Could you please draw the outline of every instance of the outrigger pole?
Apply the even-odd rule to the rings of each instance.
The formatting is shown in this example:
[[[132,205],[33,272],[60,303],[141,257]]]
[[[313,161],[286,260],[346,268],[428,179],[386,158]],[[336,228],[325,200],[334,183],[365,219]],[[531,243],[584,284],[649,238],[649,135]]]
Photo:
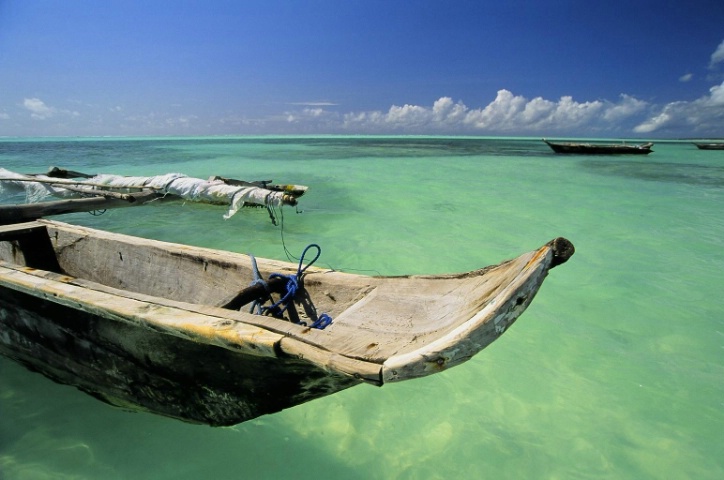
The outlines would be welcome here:
[[[93,197],[67,199],[29,204],[0,205],[0,225],[19,223],[38,219],[47,216],[80,212],[88,212],[113,208],[120,208],[143,205],[153,201],[160,201],[179,200],[179,197],[172,195],[164,195],[151,191],[147,192],[109,195],[114,192],[102,192],[95,191]]]

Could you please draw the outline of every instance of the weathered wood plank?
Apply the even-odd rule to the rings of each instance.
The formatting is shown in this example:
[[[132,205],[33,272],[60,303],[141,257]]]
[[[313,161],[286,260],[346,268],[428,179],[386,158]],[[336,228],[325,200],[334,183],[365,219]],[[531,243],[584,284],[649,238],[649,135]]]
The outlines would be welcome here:
[[[46,227],[38,223],[25,223],[19,228],[12,229],[7,226],[0,231],[0,241],[12,241],[16,244],[19,251],[23,256],[25,264],[28,267],[56,272],[60,272],[60,268],[52,245],[50,241]]]
[[[498,338],[513,324],[534,298],[547,274],[554,255],[550,248],[544,247],[528,258],[520,258],[515,260],[527,263],[495,297],[495,301],[487,303],[467,321],[458,325],[452,330],[437,338],[418,344],[414,350],[408,350],[387,359],[384,363],[382,374],[384,382],[400,381],[429,375],[465,362]]]
[[[0,341],[0,353],[28,366],[61,383],[72,385],[110,404],[134,411],[145,411],[175,418],[188,422],[218,426],[231,425],[284,409],[357,384],[359,380],[313,367],[307,362],[292,357],[278,358],[250,355],[167,334],[163,331],[138,328],[130,324],[100,318],[88,312],[60,305],[53,312],[31,295],[7,289],[0,289],[0,315],[2,319],[3,335]]]
[[[121,297],[108,292],[81,287],[72,284],[73,278],[61,275],[35,275],[20,268],[9,268],[5,265],[0,265],[0,286],[28,294],[43,292],[43,296],[54,303],[101,317],[114,319],[148,329],[165,332],[167,334],[201,343],[220,346],[227,349],[250,355],[276,357],[276,345],[282,336],[261,328],[228,319],[207,316],[202,313],[184,310],[179,303],[175,307],[158,304],[150,305],[146,302],[126,297]]]
[[[26,234],[38,229],[46,230],[46,226],[41,223],[32,221],[30,222],[7,224],[0,224],[0,241],[14,240],[20,235]]]
[[[288,337],[284,337],[280,342],[280,349],[284,354],[302,359],[312,363],[323,369],[343,373],[358,380],[380,386],[382,385],[381,368],[380,364],[362,361],[357,359],[347,357],[338,353],[320,349],[313,346],[298,339]]]

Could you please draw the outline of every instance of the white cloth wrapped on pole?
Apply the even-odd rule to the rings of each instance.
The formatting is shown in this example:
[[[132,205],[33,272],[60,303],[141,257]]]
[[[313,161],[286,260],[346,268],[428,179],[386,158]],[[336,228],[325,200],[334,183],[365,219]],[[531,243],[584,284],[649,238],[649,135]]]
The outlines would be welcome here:
[[[38,202],[47,196],[64,197],[76,197],[80,195],[76,192],[63,188],[62,184],[91,187],[100,191],[106,188],[116,191],[132,192],[144,188],[152,189],[160,194],[172,194],[189,201],[225,205],[229,205],[229,210],[223,217],[227,219],[234,215],[244,204],[273,207],[283,206],[285,198],[285,193],[250,185],[240,186],[227,184],[220,180],[203,180],[176,173],[148,177],[101,174],[79,181],[73,181],[40,175],[23,175],[0,168],[0,189],[5,188],[17,191],[25,190],[28,203]]]
[[[0,178],[3,178],[0,182],[0,193],[7,191],[13,193],[25,192],[27,203],[36,203],[41,201],[48,196],[61,197],[77,197],[78,194],[63,188],[56,184],[46,182],[58,181],[57,179],[43,175],[35,175],[31,176],[18,173],[0,167]],[[41,180],[39,182],[34,180]]]
[[[88,183],[102,184],[115,188],[128,188],[141,186],[157,190],[162,193],[176,195],[187,200],[208,203],[229,205],[230,209],[223,217],[227,219],[234,215],[238,210],[246,204],[268,206],[279,206],[283,205],[284,192],[277,192],[254,186],[235,186],[229,185],[220,180],[208,181],[176,173],[162,175],[149,177],[132,177],[103,174],[98,175],[87,180]]]

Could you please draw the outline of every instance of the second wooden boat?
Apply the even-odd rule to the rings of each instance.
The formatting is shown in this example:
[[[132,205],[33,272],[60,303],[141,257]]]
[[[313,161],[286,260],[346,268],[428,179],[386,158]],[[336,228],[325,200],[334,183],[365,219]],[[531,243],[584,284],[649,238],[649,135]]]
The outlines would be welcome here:
[[[724,143],[718,143],[714,142],[712,143],[695,143],[698,149],[705,150],[724,150]]]
[[[543,139],[543,140],[555,153],[572,154],[594,154],[603,155],[626,154],[648,154],[652,152],[653,143],[633,144],[612,144],[590,143],[558,142],[553,142]]]

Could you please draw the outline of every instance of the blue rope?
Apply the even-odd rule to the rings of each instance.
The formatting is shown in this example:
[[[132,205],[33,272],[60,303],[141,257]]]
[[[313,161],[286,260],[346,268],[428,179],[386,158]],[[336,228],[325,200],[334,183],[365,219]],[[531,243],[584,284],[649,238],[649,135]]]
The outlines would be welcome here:
[[[315,322],[314,321],[310,327],[311,328],[319,329],[323,329],[325,328],[330,324],[332,323],[332,317],[325,313],[322,313]]]
[[[286,275],[278,273],[272,273],[269,278],[270,280],[274,278],[283,278],[287,279],[286,292],[278,301],[269,306],[263,306],[266,300],[271,298],[269,294],[266,298],[257,299],[253,303],[250,312],[262,315],[267,314],[277,318],[282,318],[284,313],[292,303],[299,289],[299,284],[305,271],[321,256],[321,247],[316,244],[310,244],[304,250],[300,258],[298,268],[296,275]],[[319,316],[312,324],[309,328],[323,329],[332,323],[332,319],[328,314],[324,313]],[[254,279],[251,285],[260,284],[264,285],[266,291],[269,292],[268,284],[261,277],[254,256],[251,255]],[[317,250],[316,256],[305,266],[303,266],[305,257],[307,253],[312,247]],[[297,322],[300,324],[306,326],[306,322]]]
[[[250,286],[258,285],[262,285],[267,293],[266,298],[260,298],[253,301],[250,309],[250,313],[255,313],[259,315],[263,314],[262,306],[265,301],[270,298],[270,293],[268,283],[264,281],[260,274],[255,257],[251,254],[250,256],[252,262],[252,266],[253,274],[254,278]]]
[[[270,280],[274,278],[287,278],[286,293],[277,302],[267,307],[261,307],[265,314],[266,313],[278,318],[281,318],[284,312],[290,305],[298,290],[298,277],[296,276],[274,273],[269,276]]]

